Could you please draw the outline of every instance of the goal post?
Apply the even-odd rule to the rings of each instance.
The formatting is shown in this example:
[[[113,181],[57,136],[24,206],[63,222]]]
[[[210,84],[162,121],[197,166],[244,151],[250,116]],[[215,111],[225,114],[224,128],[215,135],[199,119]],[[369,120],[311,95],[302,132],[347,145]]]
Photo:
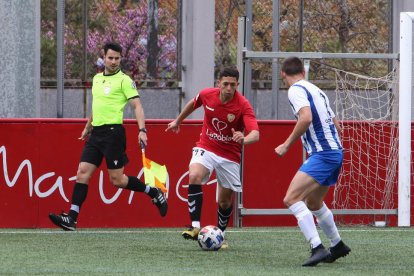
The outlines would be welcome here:
[[[411,97],[412,85],[411,81],[412,71],[412,26],[414,19],[414,13],[401,13],[400,42],[400,53],[333,53],[311,52],[261,52],[248,50],[243,40],[246,39],[245,30],[239,31],[238,66],[242,80],[241,85],[243,89],[250,87],[245,83],[252,82],[251,76],[246,75],[244,62],[259,61],[273,61],[292,56],[296,56],[305,60],[320,59],[385,59],[399,61],[399,70],[393,71],[389,75],[379,78],[371,78],[364,75],[361,81],[364,85],[372,81],[373,85],[377,85],[376,89],[368,88],[363,92],[370,97],[376,96],[377,98],[365,98],[364,101],[377,100],[376,104],[383,106],[383,102],[386,97],[386,86],[396,86],[388,89],[395,94],[399,93],[399,102],[389,103],[394,109],[398,103],[398,122],[396,117],[385,119],[378,117],[366,119],[374,131],[368,135],[382,135],[383,130],[389,131],[389,136],[381,136],[381,140],[392,144],[383,143],[380,164],[375,169],[382,169],[380,182],[392,187],[390,191],[385,191],[380,187],[381,196],[388,202],[393,201],[393,195],[398,196],[398,207],[394,208],[395,203],[377,203],[375,199],[376,193],[372,194],[369,204],[363,203],[361,207],[351,204],[344,204],[332,209],[333,213],[339,215],[378,215],[382,216],[393,215],[398,215],[398,227],[410,226],[410,220],[411,158]],[[235,227],[242,227],[242,216],[253,215],[285,215],[291,213],[286,209],[250,209],[243,207],[243,193],[237,196],[234,223]],[[364,123],[359,123],[352,132],[357,132]],[[239,28],[244,28],[246,24],[245,20],[240,20],[245,24],[239,24]],[[348,119],[365,122],[363,118]],[[370,158],[371,148],[365,154]],[[388,159],[393,158],[392,162],[387,160],[386,154],[390,155]],[[384,169],[382,163],[391,165]],[[358,96],[359,91],[354,91],[350,88],[353,93]],[[379,80],[383,85],[376,84]],[[354,73],[346,72],[349,76]],[[394,187],[396,191],[398,185],[398,192],[394,192]],[[399,72],[400,78],[397,86]],[[244,94],[251,91],[243,91]],[[389,151],[388,147],[393,147]],[[388,174],[392,178],[390,181]]]
[[[414,22],[414,12],[402,12],[400,15],[400,68],[399,91],[399,150],[398,183],[398,226],[410,226],[410,192],[411,186],[410,182],[411,174],[410,170],[411,162],[411,101],[413,87],[412,82],[412,70],[413,64],[412,59],[413,45],[413,30],[412,26]]]

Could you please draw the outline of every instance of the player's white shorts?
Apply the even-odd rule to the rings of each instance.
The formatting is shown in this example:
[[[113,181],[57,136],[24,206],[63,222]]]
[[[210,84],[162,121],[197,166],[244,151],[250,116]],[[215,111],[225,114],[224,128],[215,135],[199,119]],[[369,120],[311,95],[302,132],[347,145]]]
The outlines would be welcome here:
[[[202,165],[209,170],[209,174],[204,177],[202,184],[207,183],[214,169],[215,170],[217,178],[218,183],[223,187],[237,192],[241,192],[242,188],[240,178],[240,164],[234,162],[219,156],[210,151],[197,147],[193,147],[192,158],[190,164],[198,163]]]

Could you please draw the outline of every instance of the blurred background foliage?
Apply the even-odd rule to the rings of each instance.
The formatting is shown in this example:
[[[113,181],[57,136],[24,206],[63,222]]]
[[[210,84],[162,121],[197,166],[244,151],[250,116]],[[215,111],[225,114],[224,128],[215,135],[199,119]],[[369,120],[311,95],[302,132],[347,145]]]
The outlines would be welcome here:
[[[183,0],[65,0],[65,86],[86,86],[97,71],[96,61],[100,57],[103,44],[111,40],[118,41],[124,48],[122,68],[134,78],[139,87],[176,87],[180,77],[180,35],[181,30],[180,9]],[[392,52],[392,0],[327,0],[323,1],[309,0],[279,0],[279,51],[333,52],[350,53],[385,53]],[[221,0],[215,2],[215,72],[219,71],[223,66],[236,64],[238,17],[246,15],[246,4],[252,3],[252,51],[272,51],[273,0]],[[41,0],[41,75],[43,87],[54,86],[56,78],[56,1]],[[347,59],[334,59],[330,60],[311,60],[311,79],[329,83],[333,78],[333,74],[329,68],[333,66],[348,71],[374,76],[385,75],[390,69],[389,61],[368,59],[353,60]],[[270,88],[272,76],[271,62],[255,62],[252,64],[253,88]]]

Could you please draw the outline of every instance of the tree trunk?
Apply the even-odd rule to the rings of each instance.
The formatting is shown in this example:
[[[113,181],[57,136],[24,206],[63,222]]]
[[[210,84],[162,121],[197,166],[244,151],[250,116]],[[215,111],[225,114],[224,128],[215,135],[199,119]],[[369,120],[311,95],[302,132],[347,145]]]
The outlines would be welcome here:
[[[124,10],[126,8],[131,8],[131,5],[134,4],[138,5],[139,4],[139,0],[121,0],[120,3],[117,8],[118,11]]]
[[[340,16],[341,18],[339,27],[338,31],[339,37],[339,41],[342,53],[347,53],[348,51],[347,42],[348,44],[350,32],[349,27],[350,29],[351,20],[349,12],[349,8],[346,0],[340,0]],[[345,59],[341,60],[343,67],[343,69],[346,70],[349,68],[349,60]]]
[[[148,36],[147,49],[148,53],[147,66],[147,74],[149,78],[157,78],[158,57],[159,53],[158,38],[158,0],[148,0]]]

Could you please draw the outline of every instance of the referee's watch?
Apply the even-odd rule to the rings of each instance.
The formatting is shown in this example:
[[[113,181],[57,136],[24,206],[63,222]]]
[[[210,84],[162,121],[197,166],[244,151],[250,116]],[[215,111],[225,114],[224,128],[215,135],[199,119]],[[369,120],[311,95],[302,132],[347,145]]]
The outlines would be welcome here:
[[[145,128],[141,128],[140,127],[139,132],[142,132],[147,133],[147,129]]]

